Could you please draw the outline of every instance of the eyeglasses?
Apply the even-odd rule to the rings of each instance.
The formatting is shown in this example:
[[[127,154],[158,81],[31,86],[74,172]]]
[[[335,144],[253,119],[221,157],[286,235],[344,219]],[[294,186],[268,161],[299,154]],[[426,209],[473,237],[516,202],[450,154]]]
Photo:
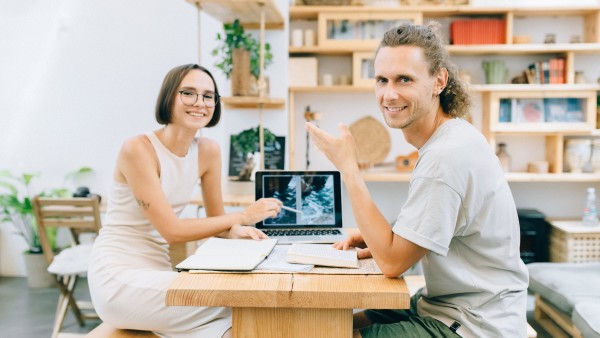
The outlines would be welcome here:
[[[193,106],[197,102],[199,97],[202,96],[202,100],[204,104],[207,108],[211,108],[215,107],[218,101],[219,97],[217,93],[211,93],[199,94],[193,91],[187,90],[181,90],[177,92],[180,94],[180,98],[182,103],[187,106]]]

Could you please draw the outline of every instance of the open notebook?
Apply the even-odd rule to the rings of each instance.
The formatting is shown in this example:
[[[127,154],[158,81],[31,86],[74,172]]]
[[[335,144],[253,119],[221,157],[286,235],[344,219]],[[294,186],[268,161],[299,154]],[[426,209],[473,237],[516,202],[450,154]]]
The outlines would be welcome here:
[[[248,271],[252,270],[262,262],[270,253],[277,243],[277,239],[254,240],[246,239],[225,239],[212,237],[199,246],[195,253],[177,265],[176,268],[180,270],[211,270]]]

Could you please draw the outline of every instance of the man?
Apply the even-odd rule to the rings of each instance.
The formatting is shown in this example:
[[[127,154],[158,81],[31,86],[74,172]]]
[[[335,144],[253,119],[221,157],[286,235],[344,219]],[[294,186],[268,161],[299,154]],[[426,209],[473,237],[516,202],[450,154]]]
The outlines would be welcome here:
[[[427,286],[412,299],[410,310],[369,310],[356,314],[354,321],[354,337],[526,337],[526,291],[528,283],[528,273],[519,255],[520,234],[517,214],[512,195],[498,160],[480,131],[459,117],[467,115],[470,102],[467,92],[457,75],[457,71],[433,26],[403,25],[386,33],[375,55],[375,94],[388,127],[401,129],[407,141],[418,149],[419,157],[410,181],[407,199],[392,229],[375,205],[359,172],[353,139],[346,126],[340,125],[341,137],[335,137],[308,123],[306,127],[318,148],[323,151],[341,173],[350,198],[354,215],[361,233],[334,245],[341,249],[360,247],[359,257],[372,256],[387,277],[397,277],[421,259]]]

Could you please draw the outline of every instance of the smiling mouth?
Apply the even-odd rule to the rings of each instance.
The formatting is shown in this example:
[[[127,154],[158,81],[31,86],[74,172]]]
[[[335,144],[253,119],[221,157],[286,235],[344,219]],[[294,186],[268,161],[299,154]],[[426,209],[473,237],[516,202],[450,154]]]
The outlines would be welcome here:
[[[391,107],[385,106],[386,111],[393,113],[402,111],[403,110],[407,108],[409,106],[395,107]]]
[[[204,117],[208,115],[206,113],[196,112],[186,112],[193,117]]]

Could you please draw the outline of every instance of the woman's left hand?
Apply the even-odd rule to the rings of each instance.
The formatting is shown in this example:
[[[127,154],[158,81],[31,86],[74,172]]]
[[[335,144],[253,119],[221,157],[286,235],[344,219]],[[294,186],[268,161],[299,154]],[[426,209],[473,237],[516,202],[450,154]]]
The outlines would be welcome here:
[[[263,233],[262,231],[251,226],[233,225],[229,231],[229,239],[237,239],[250,238],[255,240],[268,239],[268,236]]]

